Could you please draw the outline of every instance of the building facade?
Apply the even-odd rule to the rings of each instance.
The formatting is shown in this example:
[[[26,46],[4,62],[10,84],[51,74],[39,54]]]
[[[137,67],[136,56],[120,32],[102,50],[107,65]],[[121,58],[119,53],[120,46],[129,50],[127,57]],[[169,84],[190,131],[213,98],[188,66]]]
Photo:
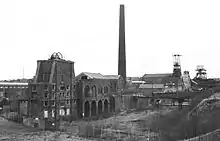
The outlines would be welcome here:
[[[78,118],[95,118],[109,115],[120,109],[120,102],[118,102],[120,98],[120,91],[124,85],[122,76],[116,75],[103,75],[99,73],[93,73],[83,72],[76,77],[75,82],[75,97],[77,98],[76,102],[77,108],[77,114]]]
[[[70,117],[73,108],[72,107],[74,101],[72,83],[75,76],[74,67],[74,62],[62,59],[62,55],[59,53],[55,53],[47,60],[37,60],[37,67],[36,74],[34,78],[33,82],[29,83],[28,90],[29,88],[29,114],[33,117],[38,118],[43,123],[41,127],[47,129],[59,126],[59,122],[61,118]]]
[[[6,102],[9,104],[2,104],[1,106],[3,110],[3,111],[12,112],[17,112],[22,115],[27,115],[27,111],[28,95],[28,83],[12,82],[0,82],[0,95],[1,99],[4,98],[5,98],[10,102]]]

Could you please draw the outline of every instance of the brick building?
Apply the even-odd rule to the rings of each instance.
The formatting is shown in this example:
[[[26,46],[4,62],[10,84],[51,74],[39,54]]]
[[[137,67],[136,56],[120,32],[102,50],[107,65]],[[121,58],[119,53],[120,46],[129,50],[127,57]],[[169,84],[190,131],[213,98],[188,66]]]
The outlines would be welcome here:
[[[92,73],[84,72],[75,77],[75,92],[77,100],[76,102],[77,108],[77,114],[78,118],[96,118],[101,116],[105,116],[111,114],[120,109],[120,89],[121,91],[124,85],[124,82],[122,77],[118,75],[103,75],[99,73]]]
[[[47,60],[37,60],[37,67],[36,74],[34,78],[33,82],[29,83],[29,115],[38,118],[42,124],[40,126],[43,128],[48,129],[52,127],[56,127],[59,126],[59,122],[60,118],[64,117],[68,117],[71,115],[73,108],[73,100],[74,102],[72,83],[75,76],[74,67],[74,62],[62,59],[62,55],[59,53],[55,53]],[[55,126],[51,125],[55,124]]]
[[[9,104],[5,105],[0,105],[4,107],[3,111],[4,110],[13,112],[17,112],[21,114],[22,115],[27,115],[27,111],[28,95],[27,96],[28,90],[28,83],[12,82],[0,82],[0,97],[3,97],[8,99],[9,100]]]

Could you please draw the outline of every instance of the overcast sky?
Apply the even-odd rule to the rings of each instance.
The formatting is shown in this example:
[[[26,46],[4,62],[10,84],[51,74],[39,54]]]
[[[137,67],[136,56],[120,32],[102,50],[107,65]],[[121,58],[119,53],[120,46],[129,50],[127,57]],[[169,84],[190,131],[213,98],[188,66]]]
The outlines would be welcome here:
[[[144,0],[126,0],[122,1],[90,0],[39,0],[35,1],[31,0],[19,0],[15,1],[7,0],[0,0],[0,45],[1,53],[0,57],[1,63],[0,76],[0,80],[7,79],[22,78],[24,69],[24,77],[28,78],[32,78],[35,74],[37,66],[37,60],[47,60],[53,52],[61,52],[66,60],[71,60],[75,62],[75,72],[78,74],[84,71],[89,72],[99,72],[103,74],[117,74],[118,58],[119,4],[125,4],[126,42],[127,70],[127,76],[141,76],[146,73],[166,73],[172,72],[173,59],[172,55],[177,53],[182,55],[181,59],[182,71],[186,70],[190,71],[191,78],[195,76],[195,70],[197,65],[203,65],[207,69],[208,77],[220,77],[220,60],[219,56],[220,38],[220,1],[186,0],[182,1],[172,0],[154,0],[150,1]]]

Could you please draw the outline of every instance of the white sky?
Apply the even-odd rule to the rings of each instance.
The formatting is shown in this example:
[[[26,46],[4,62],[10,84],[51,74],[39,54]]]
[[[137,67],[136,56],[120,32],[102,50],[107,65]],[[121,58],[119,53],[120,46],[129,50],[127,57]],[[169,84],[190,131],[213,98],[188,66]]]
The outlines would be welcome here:
[[[90,0],[39,0],[35,1],[31,0],[20,0],[16,1],[6,0],[0,0],[0,45],[1,53],[0,57],[1,63],[0,76],[0,80],[7,79],[22,78],[22,68],[24,68],[24,73],[26,78],[31,78],[35,75],[37,64],[37,60],[46,60],[54,52],[61,52],[67,60],[71,60],[75,62],[75,69],[76,75],[83,71],[90,72],[99,72],[103,74],[117,74],[118,60],[118,39],[119,17],[119,4],[125,4],[126,40],[127,72],[127,76],[141,76],[145,73],[163,73],[172,72],[172,54],[177,53],[183,55],[181,58],[182,71],[186,70],[190,71],[191,77],[194,77],[195,71],[197,65],[204,65],[207,70],[208,77],[220,77],[219,57],[220,35],[220,1],[188,0],[181,1],[173,0],[154,0],[150,1],[144,0],[126,0],[122,1]]]

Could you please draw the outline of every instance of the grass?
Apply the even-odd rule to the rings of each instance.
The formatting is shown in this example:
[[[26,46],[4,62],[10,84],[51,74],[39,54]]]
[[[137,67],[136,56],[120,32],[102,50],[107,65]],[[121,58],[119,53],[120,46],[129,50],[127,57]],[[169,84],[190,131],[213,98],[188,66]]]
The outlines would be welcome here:
[[[179,110],[175,110],[166,115],[160,115],[158,119],[156,119],[152,122],[150,126],[151,130],[156,131],[154,132],[160,131],[162,136],[162,140],[165,141],[174,141],[189,138],[196,136],[201,135],[205,133],[214,131],[216,129],[220,128],[220,119],[219,121],[220,113],[220,108],[214,108],[213,110],[204,112],[204,113],[198,116],[193,116],[189,121],[186,116],[188,112],[188,109]]]

